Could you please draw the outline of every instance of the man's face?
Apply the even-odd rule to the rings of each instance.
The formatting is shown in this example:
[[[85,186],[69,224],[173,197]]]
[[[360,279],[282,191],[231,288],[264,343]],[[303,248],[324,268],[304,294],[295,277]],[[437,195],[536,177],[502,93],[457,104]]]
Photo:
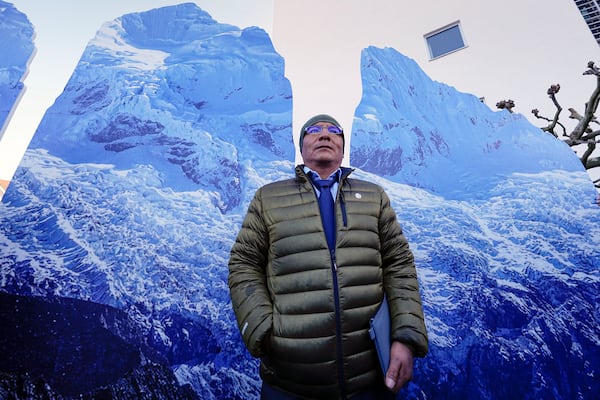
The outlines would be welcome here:
[[[339,167],[342,163],[344,151],[343,144],[344,144],[342,134],[330,133],[327,128],[336,126],[328,122],[318,122],[312,126],[317,126],[322,128],[320,132],[312,133],[306,132],[304,136],[302,148],[302,157],[304,162],[307,166],[312,168],[311,165],[316,165],[331,164]]]

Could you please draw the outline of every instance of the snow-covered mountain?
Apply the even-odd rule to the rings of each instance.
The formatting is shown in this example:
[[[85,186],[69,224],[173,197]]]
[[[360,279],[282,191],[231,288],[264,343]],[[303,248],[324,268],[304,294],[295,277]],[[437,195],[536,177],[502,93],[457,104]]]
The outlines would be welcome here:
[[[10,3],[0,0],[0,121],[0,138],[2,135],[2,129],[16,102],[24,90],[23,79],[27,69],[28,62],[34,51],[34,46],[33,42],[34,30],[26,15],[20,12]]]
[[[180,382],[190,384],[201,399],[258,399],[257,363],[243,348],[232,312],[226,278],[228,253],[254,190],[264,183],[289,176],[293,173],[292,94],[279,57],[265,32],[258,28],[241,29],[217,22],[193,4],[183,4],[124,16],[103,26],[86,49],[63,94],[47,112],[0,206],[0,279],[2,291],[26,296],[71,297],[125,310],[145,343],[166,359]],[[597,305],[600,297],[600,212],[592,183],[568,147],[528,123],[522,116],[492,111],[475,98],[428,78],[414,62],[392,49],[367,48],[362,52],[363,98],[358,105],[350,139],[355,175],[381,183],[388,192],[416,257],[431,345],[429,356],[416,360],[414,381],[403,392],[406,398],[529,399],[592,399],[600,388],[600,318]]]
[[[152,163],[159,171],[164,185],[179,191],[203,189],[210,193],[212,202],[224,210],[240,205],[242,188],[240,158],[259,164],[281,159],[292,159],[294,152],[293,141],[289,133],[291,126],[291,85],[283,75],[284,61],[275,51],[269,37],[264,30],[257,28],[240,29],[234,26],[218,23],[191,2],[177,6],[128,15],[103,25],[85,50],[64,92],[44,117],[31,145],[33,149],[40,147],[68,162],[109,162],[119,168],[129,169],[141,163]]]
[[[351,159],[354,166],[388,178],[394,181],[410,184],[448,197],[461,199],[487,196],[487,192],[514,172],[535,173],[558,169],[570,171],[581,171],[581,164],[567,145],[533,127],[523,116],[506,113],[493,113],[476,97],[457,92],[454,88],[433,81],[420,70],[416,63],[391,48],[369,47],[363,51],[361,62],[363,97],[357,108],[352,133]]]

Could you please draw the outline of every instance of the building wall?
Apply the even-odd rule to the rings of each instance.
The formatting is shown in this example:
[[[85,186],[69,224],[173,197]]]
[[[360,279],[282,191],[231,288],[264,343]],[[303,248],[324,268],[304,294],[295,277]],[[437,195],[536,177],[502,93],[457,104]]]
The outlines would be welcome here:
[[[361,97],[360,78],[360,50],[370,45],[381,47],[389,46],[414,59],[432,79],[446,83],[462,91],[484,98],[492,110],[498,100],[513,99],[516,104],[514,111],[525,115],[538,126],[544,126],[530,114],[535,107],[550,118],[555,111],[545,92],[551,84],[560,83],[561,89],[558,98],[564,110],[563,120],[567,117],[567,108],[572,107],[581,112],[595,85],[594,77],[582,76],[589,60],[600,64],[600,49],[573,1],[509,0],[498,2],[467,0],[415,2],[411,1],[373,0],[367,3],[360,0],[305,0],[298,2],[274,0],[273,38],[276,49],[286,58],[286,75],[291,79],[294,95],[294,132],[298,130],[306,118],[317,112],[329,112],[339,117],[344,126],[351,127],[353,113]],[[455,21],[460,21],[467,48],[430,61],[424,35]]]

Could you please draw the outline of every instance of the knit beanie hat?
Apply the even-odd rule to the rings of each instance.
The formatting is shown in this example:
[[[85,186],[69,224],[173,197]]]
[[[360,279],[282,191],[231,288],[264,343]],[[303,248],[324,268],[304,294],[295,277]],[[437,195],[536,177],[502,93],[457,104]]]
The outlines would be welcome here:
[[[325,114],[319,114],[311,118],[302,126],[300,134],[299,143],[300,152],[302,152],[302,147],[306,129],[311,126],[319,122],[327,122],[332,124],[338,127],[343,130],[337,120],[335,120],[332,116]],[[343,147],[345,144],[345,138],[342,132]]]

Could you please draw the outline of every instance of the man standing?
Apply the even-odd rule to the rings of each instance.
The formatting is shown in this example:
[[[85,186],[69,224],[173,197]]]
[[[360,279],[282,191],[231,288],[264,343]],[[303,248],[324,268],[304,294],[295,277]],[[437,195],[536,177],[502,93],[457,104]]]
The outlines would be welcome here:
[[[344,150],[344,133],[338,122],[331,116],[323,114],[309,119],[300,130],[300,151],[305,165],[296,166],[295,178],[265,185],[256,192],[232,249],[229,264],[229,284],[233,306],[244,342],[252,356],[261,357],[262,399],[391,399],[412,376],[413,356],[424,357],[429,349],[413,256],[385,192],[379,185],[349,177],[353,169],[341,167]],[[391,336],[390,365],[384,377],[380,370],[376,351],[368,332],[370,321],[386,293],[391,315]]]

